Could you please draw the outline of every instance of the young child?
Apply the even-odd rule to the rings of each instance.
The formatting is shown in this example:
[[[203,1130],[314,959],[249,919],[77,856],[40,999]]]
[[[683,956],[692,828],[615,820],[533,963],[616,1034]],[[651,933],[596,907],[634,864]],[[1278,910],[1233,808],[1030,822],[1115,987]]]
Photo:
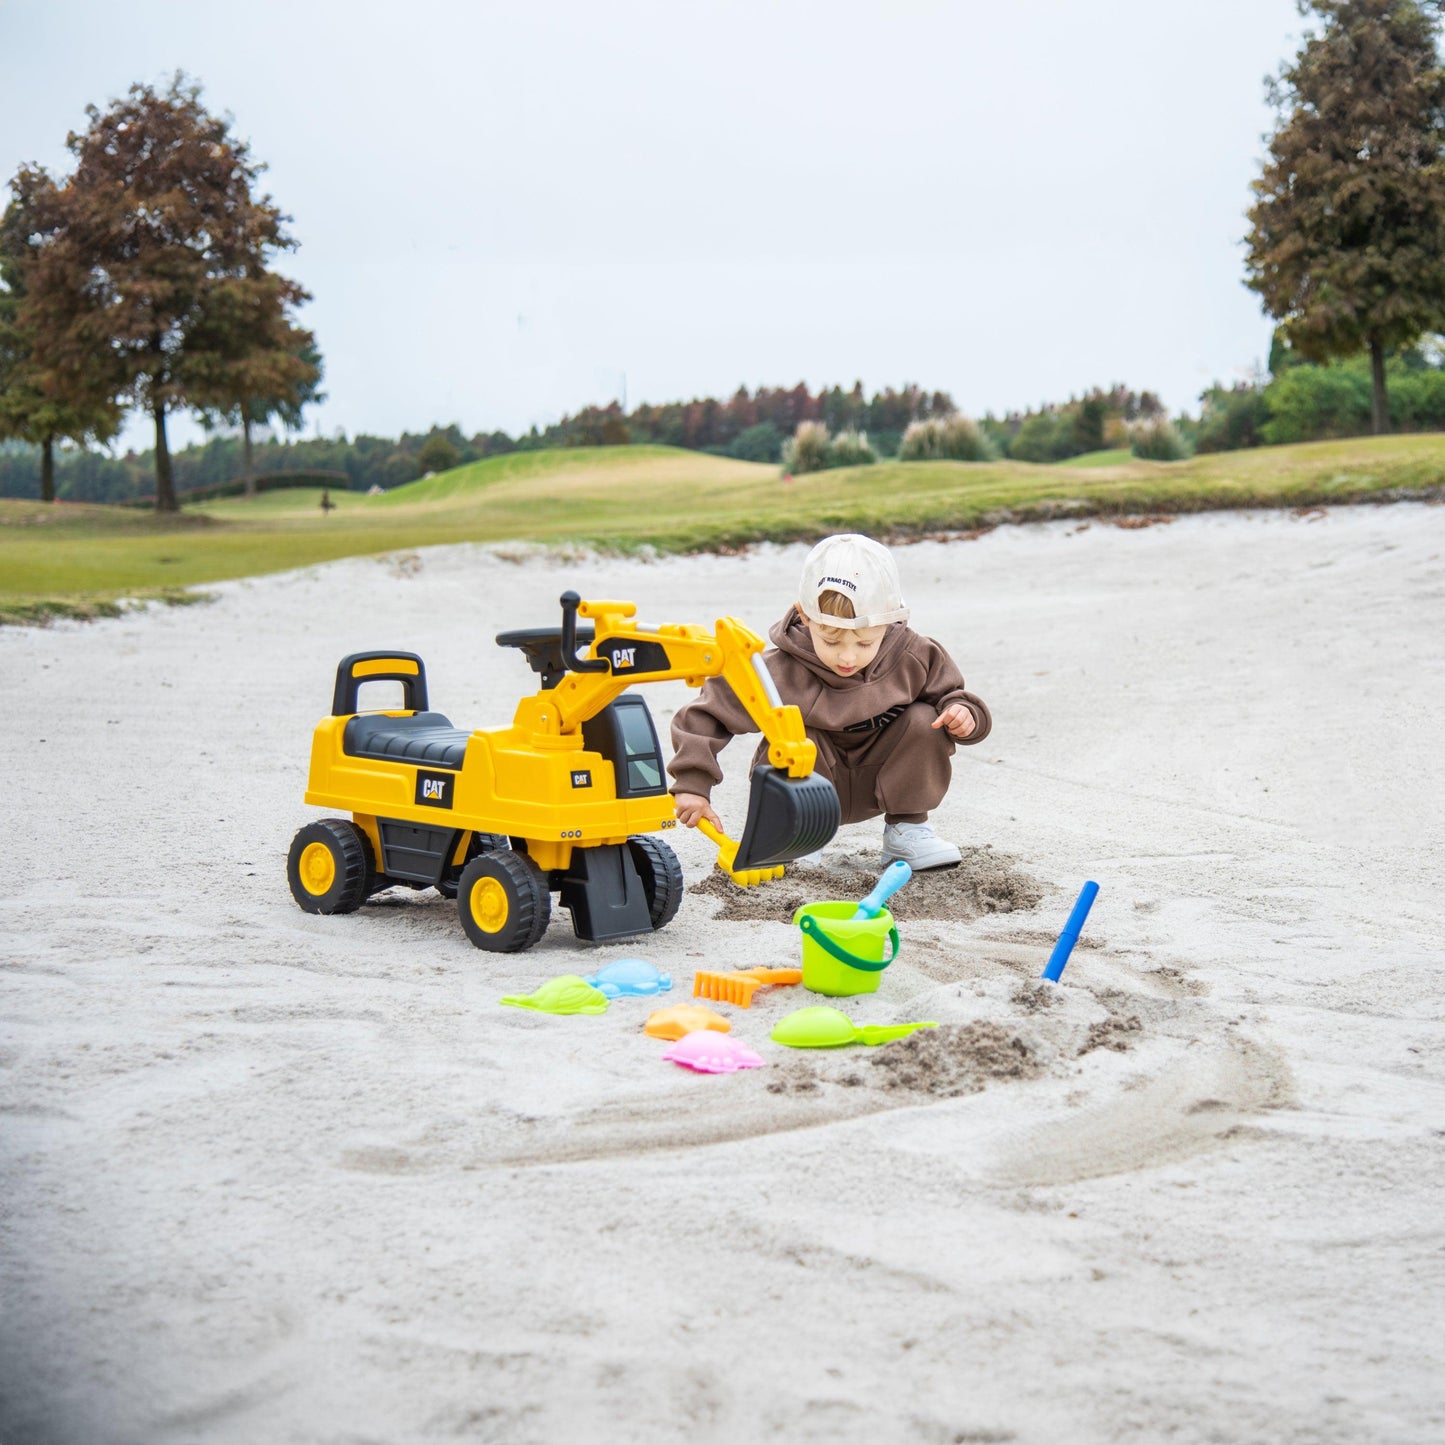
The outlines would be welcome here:
[[[865,535],[845,534],[824,538],[805,559],[798,601],[768,634],[774,645],[763,656],[783,701],[799,706],[808,736],[818,746],[817,769],[835,784],[844,824],[884,815],[882,863],[903,859],[916,871],[958,865],[959,848],[937,837],[926,819],[948,791],[955,742],[976,744],[989,734],[992,717],[983,701],[966,690],[958,667],[940,644],[909,629],[895,561],[885,547]],[[721,830],[722,824],[708,797],[723,775],[716,758],[733,736],[758,730],[726,682],[718,677],[707,681],[696,700],[676,712],[671,729],[675,754],[669,765],[679,821],[692,828],[704,817]],[[754,756],[753,767],[767,755],[764,742]]]

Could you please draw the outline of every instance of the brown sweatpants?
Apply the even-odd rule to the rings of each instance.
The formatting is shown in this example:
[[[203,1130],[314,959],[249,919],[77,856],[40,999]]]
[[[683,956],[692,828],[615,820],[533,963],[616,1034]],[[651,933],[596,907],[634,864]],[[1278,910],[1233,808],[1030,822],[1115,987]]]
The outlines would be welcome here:
[[[855,823],[883,814],[887,822],[921,822],[943,800],[951,781],[951,757],[957,744],[944,728],[932,728],[939,712],[929,703],[915,702],[884,729],[856,734],[807,730],[818,749],[816,770],[832,782],[839,796],[843,824]],[[767,743],[761,744],[752,766],[767,758]]]

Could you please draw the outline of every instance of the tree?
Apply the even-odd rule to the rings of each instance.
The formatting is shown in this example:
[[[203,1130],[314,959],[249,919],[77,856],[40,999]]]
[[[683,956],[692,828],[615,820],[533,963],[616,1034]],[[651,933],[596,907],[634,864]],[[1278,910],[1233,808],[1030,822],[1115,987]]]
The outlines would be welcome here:
[[[1305,359],[1319,362],[1369,350],[1373,385],[1372,424],[1376,434],[1389,429],[1384,356],[1445,321],[1445,81],[1436,47],[1434,23],[1442,7],[1438,0],[1299,0],[1300,13],[1318,15],[1323,26],[1308,37],[1293,63],[1268,83],[1268,93],[1281,117],[1249,216],[1247,283],[1262,295],[1264,310],[1281,322],[1287,342]]]
[[[748,427],[737,436],[727,449],[729,455],[742,460],[757,462],[779,462],[784,438],[774,423],[765,421]]]
[[[457,465],[459,460],[458,450],[444,434],[437,431],[427,438],[420,449],[417,459],[423,473],[442,472],[449,470]]]
[[[188,396],[209,427],[238,424],[242,427],[244,496],[256,496],[251,428],[277,417],[288,430],[300,430],[304,407],[324,399],[318,388],[324,367],[312,333],[292,325],[288,308],[307,295],[298,286],[279,277],[267,276],[262,285],[250,284],[235,298],[236,312],[219,303],[212,320],[193,334]]]
[[[1084,398],[1075,411],[1071,423],[1071,439],[1076,455],[1104,449],[1105,400],[1096,393]]]
[[[201,105],[199,88],[178,74],[165,94],[138,84],[105,112],[88,106],[89,130],[67,137],[77,166],[70,180],[48,192],[39,214],[51,237],[38,258],[45,300],[34,321],[60,374],[74,374],[96,351],[108,354],[123,372],[126,397],[152,414],[155,430],[156,510],[177,510],[165,419],[175,407],[216,405],[221,374],[247,371],[255,348],[271,352],[271,361],[259,360],[239,395],[256,386],[262,400],[281,394],[277,357],[285,348],[280,328],[288,307],[305,297],[300,288],[266,269],[271,254],[295,245],[283,229],[286,219],[268,197],[252,195],[262,165],[251,159],[248,144],[231,137],[228,120],[210,116]]]
[[[58,440],[107,441],[118,432],[123,412],[115,399],[121,380],[104,355],[94,355],[62,377],[47,370],[44,336],[37,334],[30,320],[37,257],[46,240],[36,218],[36,198],[54,185],[39,168],[22,167],[10,185],[12,199],[0,221],[0,438],[16,438],[41,447],[40,498],[47,503],[55,500],[55,444]]]

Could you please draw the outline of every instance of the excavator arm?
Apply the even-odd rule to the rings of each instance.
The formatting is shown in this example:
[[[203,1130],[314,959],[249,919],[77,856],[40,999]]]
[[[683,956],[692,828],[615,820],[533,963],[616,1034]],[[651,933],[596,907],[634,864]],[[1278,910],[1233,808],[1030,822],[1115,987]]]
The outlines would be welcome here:
[[[557,685],[522,701],[514,723],[536,733],[561,734],[574,732],[629,688],[639,683],[678,680],[697,688],[709,677],[723,677],[769,743],[769,763],[795,777],[809,776],[816,763],[816,747],[807,737],[798,707],[783,703],[762,659],[765,644],[759,636],[734,617],[718,618],[714,635],[687,624],[643,628],[631,622],[637,608],[631,602],[583,601],[571,592],[562,597],[564,620],[561,639],[563,663],[571,669]],[[595,619],[595,637],[585,658],[576,656],[575,618]]]
[[[832,782],[816,772],[816,747],[806,734],[799,708],[783,703],[762,658],[764,642],[735,617],[718,618],[713,635],[687,623],[644,628],[635,623],[635,604],[617,601],[584,601],[571,591],[561,597],[563,619],[559,643],[565,675],[519,704],[513,725],[536,736],[572,735],[632,685],[678,679],[696,688],[711,676],[724,678],[768,742],[768,765],[754,769],[748,817],[738,848],[739,870],[786,862],[822,847],[837,829],[841,812]],[[577,618],[591,619],[595,633],[584,657],[577,654]]]

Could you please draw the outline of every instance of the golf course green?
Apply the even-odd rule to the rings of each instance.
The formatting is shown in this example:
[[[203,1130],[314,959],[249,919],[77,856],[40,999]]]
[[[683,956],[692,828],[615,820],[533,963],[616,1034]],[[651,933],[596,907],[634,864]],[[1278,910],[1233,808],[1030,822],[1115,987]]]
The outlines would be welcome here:
[[[631,446],[512,453],[463,466],[375,496],[331,490],[332,510],[322,511],[320,488],[300,487],[188,505],[172,517],[124,506],[0,500],[0,621],[15,622],[114,614],[125,598],[195,599],[192,589],[220,580],[285,570],[341,558],[459,541],[585,544],[616,551],[729,549],[764,540],[803,540],[846,529],[897,537],[1067,516],[1114,516],[1257,507],[1295,507],[1445,495],[1445,435],[1415,434],[1217,453],[1166,464],[1122,459],[1110,453],[1105,465],[1062,467],[1019,463],[891,462],[785,478],[776,467],[665,447]]]

